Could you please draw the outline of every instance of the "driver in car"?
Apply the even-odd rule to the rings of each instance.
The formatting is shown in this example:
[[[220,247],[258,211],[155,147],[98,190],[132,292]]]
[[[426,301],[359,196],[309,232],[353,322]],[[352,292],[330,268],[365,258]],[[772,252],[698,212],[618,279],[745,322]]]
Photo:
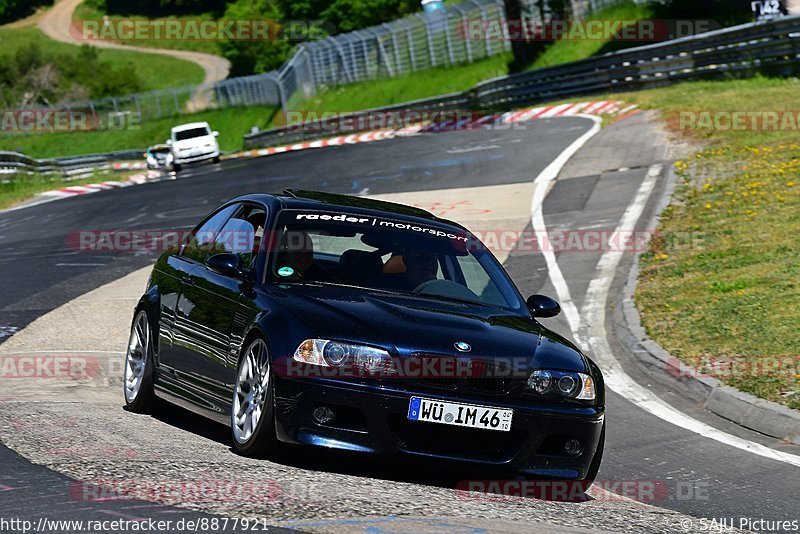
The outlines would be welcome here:
[[[414,250],[404,251],[402,257],[406,268],[405,277],[405,290],[412,291],[424,283],[437,278],[438,270],[438,261],[437,254],[429,251]]]
[[[314,251],[312,237],[305,231],[286,231],[281,237],[277,265],[279,276],[290,281],[302,280],[327,282],[334,281],[332,276],[316,263],[313,257]]]

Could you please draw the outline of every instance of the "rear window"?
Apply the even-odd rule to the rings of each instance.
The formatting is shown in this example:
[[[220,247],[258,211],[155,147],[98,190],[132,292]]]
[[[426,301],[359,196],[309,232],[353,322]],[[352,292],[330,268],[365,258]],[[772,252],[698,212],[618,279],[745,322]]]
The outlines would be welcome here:
[[[175,140],[178,141],[200,137],[209,135],[209,130],[205,127],[199,127],[175,132]]]

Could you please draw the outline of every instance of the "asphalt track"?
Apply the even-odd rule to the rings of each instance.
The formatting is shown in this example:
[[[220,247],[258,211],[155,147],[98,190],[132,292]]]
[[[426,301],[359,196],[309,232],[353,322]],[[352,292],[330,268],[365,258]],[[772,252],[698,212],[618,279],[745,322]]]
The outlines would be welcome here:
[[[582,117],[534,120],[524,130],[436,133],[391,141],[300,152],[247,161],[234,161],[188,168],[177,180],[92,194],[0,214],[0,334],[24,328],[35,319],[73,299],[152,262],[153,254],[77,252],[66,245],[66,236],[77,230],[145,229],[187,229],[220,202],[240,194],[255,191],[278,191],[286,187],[317,189],[343,193],[381,195],[529,183],[559,154],[594,125]],[[608,395],[609,427],[604,461],[598,478],[613,487],[613,481],[656,481],[669,491],[653,505],[697,517],[796,520],[797,467],[725,445],[653,416],[614,392]],[[640,117],[609,127],[587,143],[562,172],[543,203],[544,223],[551,229],[615,229],[652,167],[664,158],[648,125]],[[283,468],[300,466],[307,474],[296,483],[335,484],[338,475],[385,478],[416,511],[420,509],[415,498],[431,489],[451,487],[462,473],[410,473],[407,468],[376,471],[367,466],[344,466],[339,462],[294,457],[284,461]],[[706,413],[640,374],[623,345],[611,334],[609,344],[631,378],[688,415],[729,434],[796,455],[799,448],[781,444]],[[524,294],[558,294],[549,277],[545,258],[539,252],[513,251],[504,263]],[[602,252],[558,253],[557,259],[577,309],[581,310]],[[167,432],[174,428],[216,445],[225,443],[227,433],[179,411],[170,410],[154,421]],[[546,507],[540,516],[555,524],[592,525],[591,511]],[[624,257],[611,287],[606,328],[615,331],[613,308],[631,261],[630,253]],[[635,228],[645,228],[668,180],[662,172]],[[680,524],[635,523],[636,509],[626,519],[638,529],[681,532]],[[377,503],[358,503],[360,515],[388,515]],[[564,315],[547,324],[569,337],[573,335]],[[0,513],[9,516],[16,506],[0,494]],[[102,420],[107,425],[122,424],[123,413]],[[25,473],[24,461],[15,456],[17,473]],[[40,468],[29,465],[31,476],[45,476]],[[509,519],[520,518],[520,510],[509,510]],[[4,450],[0,463],[5,466],[11,453]],[[187,443],[190,455],[201,451]],[[220,461],[232,453],[223,449]],[[19,409],[6,404],[6,413]],[[132,422],[143,429],[141,420]]]

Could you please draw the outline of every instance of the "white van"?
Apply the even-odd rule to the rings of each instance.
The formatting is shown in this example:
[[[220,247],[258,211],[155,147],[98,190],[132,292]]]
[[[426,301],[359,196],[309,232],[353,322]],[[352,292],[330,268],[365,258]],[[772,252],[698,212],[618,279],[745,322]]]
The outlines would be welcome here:
[[[195,122],[172,127],[170,138],[167,143],[171,147],[174,158],[173,166],[177,172],[183,164],[211,159],[214,163],[219,163],[220,152],[217,140],[218,132],[212,130],[207,122]]]

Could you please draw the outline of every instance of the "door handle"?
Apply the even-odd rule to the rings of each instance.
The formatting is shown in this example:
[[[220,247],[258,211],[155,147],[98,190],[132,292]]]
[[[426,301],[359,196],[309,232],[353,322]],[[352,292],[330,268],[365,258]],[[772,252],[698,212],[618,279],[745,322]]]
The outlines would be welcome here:
[[[194,278],[190,276],[186,276],[182,278],[182,283],[189,286],[194,286]]]

